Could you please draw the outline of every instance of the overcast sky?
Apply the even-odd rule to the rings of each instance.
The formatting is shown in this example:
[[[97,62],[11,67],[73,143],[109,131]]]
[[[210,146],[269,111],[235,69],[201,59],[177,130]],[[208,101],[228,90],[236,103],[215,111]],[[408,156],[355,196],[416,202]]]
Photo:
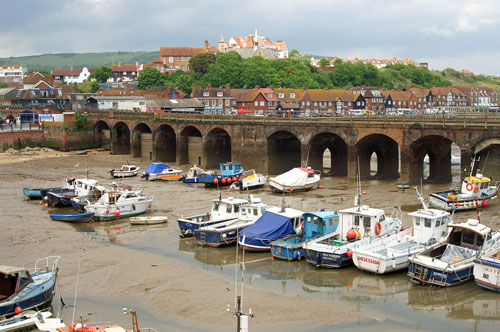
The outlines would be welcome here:
[[[203,47],[205,38],[216,47],[222,33],[225,39],[253,34],[256,28],[259,34],[274,40],[286,40],[289,50],[296,49],[304,53],[345,58],[410,58],[422,62],[428,62],[431,69],[454,68],[458,70],[469,69],[475,73],[500,75],[500,45],[498,35],[500,24],[500,0],[249,0],[245,1],[215,0],[206,1],[192,0],[2,0],[0,4],[2,9],[0,24],[0,57],[72,52],[133,51],[139,50],[150,51],[159,50],[160,46],[180,46]]]

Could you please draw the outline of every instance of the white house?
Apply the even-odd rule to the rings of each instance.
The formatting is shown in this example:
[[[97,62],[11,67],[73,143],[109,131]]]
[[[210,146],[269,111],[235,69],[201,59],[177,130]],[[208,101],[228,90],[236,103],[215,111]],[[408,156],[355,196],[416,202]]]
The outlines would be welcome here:
[[[90,75],[90,71],[86,67],[75,69],[74,70],[72,66],[70,69],[55,69],[52,75],[55,80],[59,80],[65,82],[69,84],[76,83],[80,84],[86,81]]]
[[[91,108],[102,110],[116,109],[119,110],[131,110],[143,112],[146,112],[146,99],[141,96],[94,96],[87,98],[87,105]]]
[[[22,65],[0,65],[0,79],[9,79],[13,81],[14,82],[22,82],[25,69]]]

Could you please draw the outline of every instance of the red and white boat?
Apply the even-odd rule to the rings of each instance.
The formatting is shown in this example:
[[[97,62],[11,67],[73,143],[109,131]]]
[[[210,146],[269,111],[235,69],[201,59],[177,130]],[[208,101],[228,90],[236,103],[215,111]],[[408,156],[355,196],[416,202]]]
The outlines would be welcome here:
[[[301,167],[296,167],[276,177],[269,178],[269,183],[273,190],[279,192],[302,191],[311,189],[320,182],[320,176],[321,172],[314,170],[309,167],[305,168]]]

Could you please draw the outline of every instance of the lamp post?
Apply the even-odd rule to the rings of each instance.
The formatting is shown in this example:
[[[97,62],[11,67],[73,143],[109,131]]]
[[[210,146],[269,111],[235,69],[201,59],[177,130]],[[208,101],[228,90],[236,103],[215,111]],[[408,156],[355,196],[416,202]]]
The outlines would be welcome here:
[[[131,314],[132,318],[132,324],[133,332],[140,332],[139,326],[138,325],[137,314],[135,310],[131,309],[123,308],[123,311],[124,315],[129,314]]]

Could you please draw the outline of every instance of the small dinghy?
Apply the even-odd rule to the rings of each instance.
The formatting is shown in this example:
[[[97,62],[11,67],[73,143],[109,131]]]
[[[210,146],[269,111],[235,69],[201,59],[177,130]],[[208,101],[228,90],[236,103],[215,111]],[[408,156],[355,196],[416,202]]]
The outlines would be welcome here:
[[[167,216],[143,216],[141,217],[131,217],[130,220],[131,225],[151,225],[165,223],[169,220]]]
[[[38,312],[31,310],[26,311],[18,314],[8,319],[0,320],[0,332],[13,331],[20,331],[25,329],[30,330],[29,327],[35,325],[34,317],[38,316],[41,319],[45,319],[51,316],[52,314],[46,311],[42,312]]]
[[[51,214],[49,215],[52,220],[68,222],[77,223],[83,223],[90,222],[94,216],[94,212],[86,212],[82,213],[78,213],[60,214]]]
[[[139,170],[140,170],[140,167],[133,165],[122,165],[120,169],[117,170],[113,169],[107,172],[112,176],[116,178],[123,177],[130,177],[135,176],[137,175]]]

